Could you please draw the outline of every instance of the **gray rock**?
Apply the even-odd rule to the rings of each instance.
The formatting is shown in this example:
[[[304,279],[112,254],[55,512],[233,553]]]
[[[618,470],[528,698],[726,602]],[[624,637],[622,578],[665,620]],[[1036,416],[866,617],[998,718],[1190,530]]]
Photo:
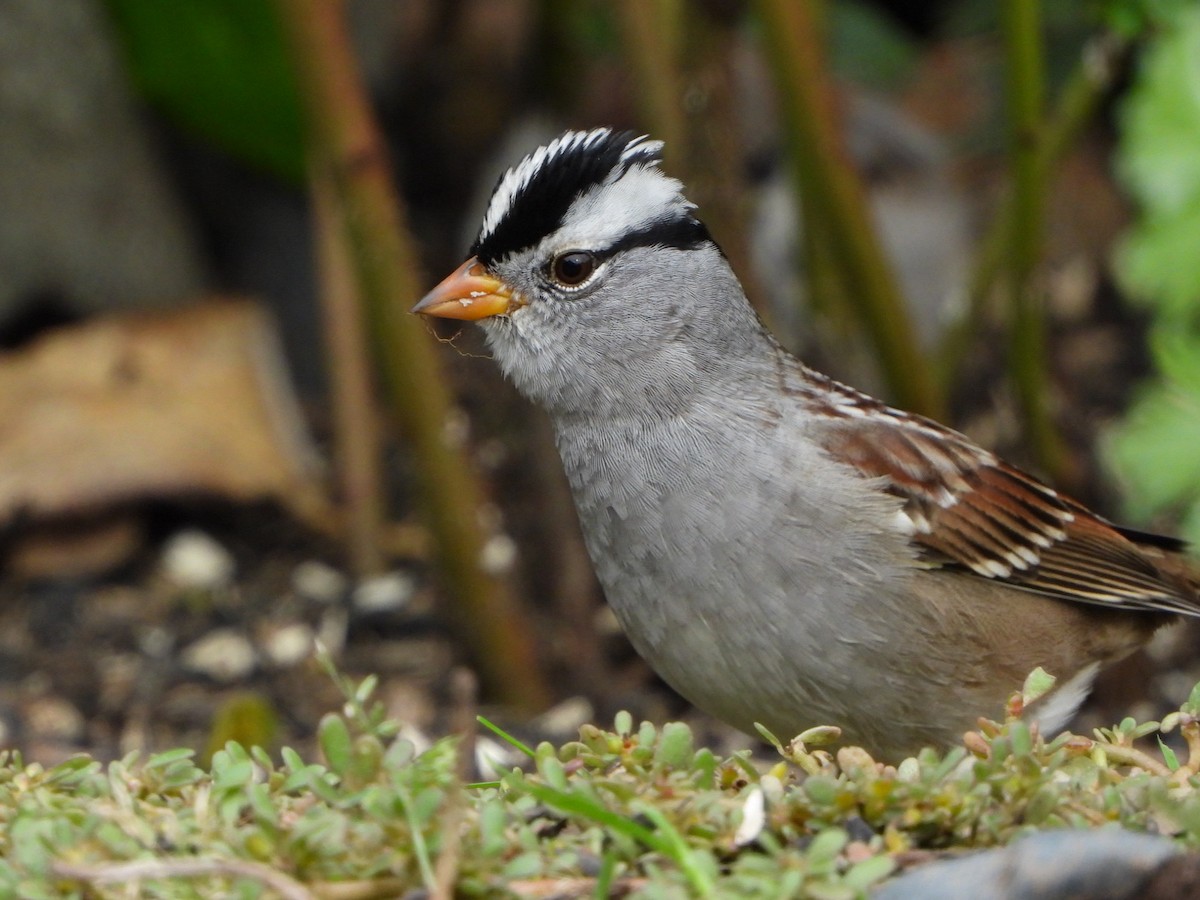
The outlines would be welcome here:
[[[1063,831],[1038,833],[1006,847],[923,865],[885,883],[870,895],[876,900],[989,900],[1133,900],[1161,866],[1181,851],[1167,838],[1111,828],[1092,831]]]
[[[158,306],[196,294],[204,285],[198,251],[182,209],[151,149],[149,134],[139,118],[103,8],[99,0],[8,0],[0,5],[0,210],[0,273],[0,322],[22,304],[43,296],[59,297],[71,311],[82,313],[120,308]]]

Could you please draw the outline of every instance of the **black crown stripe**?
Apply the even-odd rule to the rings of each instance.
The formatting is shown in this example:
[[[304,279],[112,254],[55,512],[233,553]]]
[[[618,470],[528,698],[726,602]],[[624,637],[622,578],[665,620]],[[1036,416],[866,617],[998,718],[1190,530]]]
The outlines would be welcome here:
[[[532,172],[526,183],[516,191],[502,217],[493,229],[486,235],[481,231],[469,252],[487,266],[513,253],[527,249],[561,226],[570,207],[580,195],[604,182],[619,166],[622,173],[634,165],[658,161],[659,154],[652,144],[641,151],[635,148],[623,161],[622,157],[635,135],[630,130],[608,134],[596,140],[573,142],[545,160],[539,168]]]

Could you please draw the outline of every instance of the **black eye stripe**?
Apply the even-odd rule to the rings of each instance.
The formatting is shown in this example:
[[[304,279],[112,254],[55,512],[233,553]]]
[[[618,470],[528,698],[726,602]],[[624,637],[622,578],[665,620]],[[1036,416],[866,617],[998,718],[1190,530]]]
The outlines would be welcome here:
[[[625,235],[609,247],[597,254],[599,258],[606,259],[620,252],[637,247],[658,246],[686,250],[696,249],[707,243],[714,244],[705,224],[689,216],[656,222]]]
[[[717,247],[703,223],[690,217],[657,222],[626,235],[608,247],[593,251],[578,249],[561,251],[549,259],[542,270],[546,277],[563,287],[574,288],[584,285],[602,264],[619,253],[638,247],[667,247],[684,250],[692,250],[707,244]],[[586,272],[576,272],[576,268],[586,268]]]

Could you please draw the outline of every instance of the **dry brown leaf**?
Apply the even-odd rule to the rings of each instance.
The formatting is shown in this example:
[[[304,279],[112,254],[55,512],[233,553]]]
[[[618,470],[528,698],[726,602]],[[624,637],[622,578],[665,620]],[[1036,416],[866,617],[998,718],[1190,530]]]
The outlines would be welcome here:
[[[220,300],[170,312],[117,315],[55,330],[18,350],[0,357],[0,525],[23,513],[35,518],[82,514],[135,499],[205,493],[242,501],[274,498],[304,521],[324,519],[328,505],[318,478],[318,459],[287,377],[273,324],[266,314],[251,302]]]

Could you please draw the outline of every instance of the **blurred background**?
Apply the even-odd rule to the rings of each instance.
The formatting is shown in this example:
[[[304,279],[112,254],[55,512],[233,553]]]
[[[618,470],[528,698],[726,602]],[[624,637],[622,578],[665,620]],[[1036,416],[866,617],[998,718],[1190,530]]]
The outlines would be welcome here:
[[[227,740],[304,746],[341,695],[313,654],[318,643],[343,672],[378,675],[387,710],[427,736],[462,727],[479,707],[521,733],[560,738],[623,707],[647,718],[690,716],[713,740],[744,740],[696,717],[633,654],[604,606],[582,546],[546,422],[502,381],[476,331],[415,320],[406,310],[464,257],[498,173],[565,128],[615,125],[667,140],[665,169],[681,178],[771,329],[809,363],[897,404],[938,417],[1123,522],[1200,539],[1200,52],[1200,5],[1192,0],[940,0],[192,0],[5,0],[0,9],[0,741],[46,763],[82,749],[101,757],[188,744],[207,754]],[[1179,704],[1200,675],[1193,629],[1177,629],[1105,678],[1083,724],[1156,717]]]

